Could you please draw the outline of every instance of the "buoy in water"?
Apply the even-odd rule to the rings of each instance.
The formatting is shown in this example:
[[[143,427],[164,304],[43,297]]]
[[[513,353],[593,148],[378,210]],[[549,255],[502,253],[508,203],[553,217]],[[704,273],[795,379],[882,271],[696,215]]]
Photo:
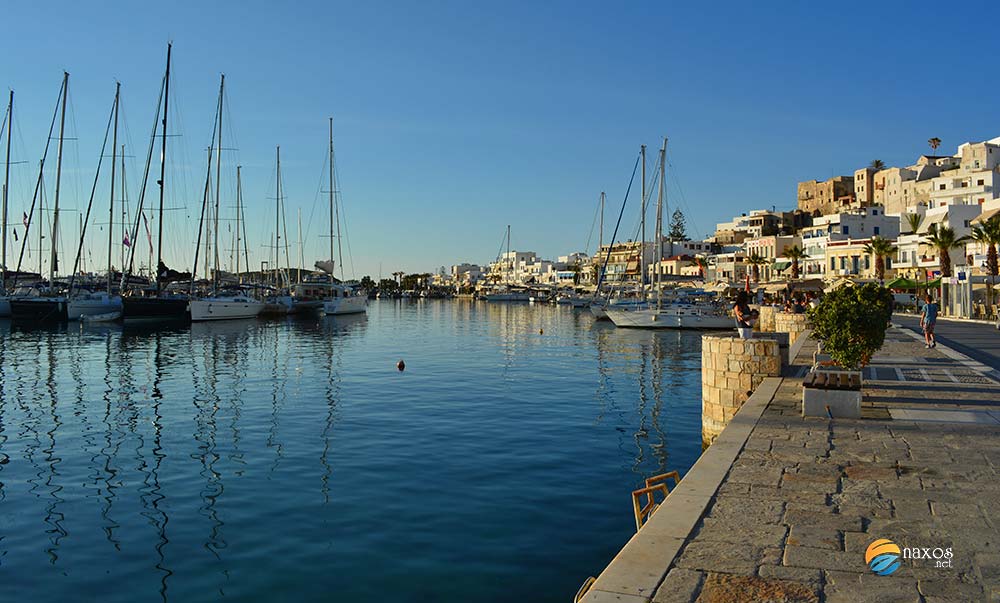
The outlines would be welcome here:
[[[396,368],[401,372],[405,370],[405,363],[401,358],[397,363]]]
[[[544,330],[543,329],[539,329],[539,334],[544,334]]]

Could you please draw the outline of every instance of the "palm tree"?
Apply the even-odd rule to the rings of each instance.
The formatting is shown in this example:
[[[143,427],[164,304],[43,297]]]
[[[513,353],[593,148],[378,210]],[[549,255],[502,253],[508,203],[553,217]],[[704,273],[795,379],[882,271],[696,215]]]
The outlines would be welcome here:
[[[870,162],[869,167],[875,171],[879,171],[885,169],[885,164],[881,159],[876,159]]]
[[[987,271],[990,277],[990,285],[987,292],[988,298],[988,302],[991,306],[993,302],[993,289],[995,277],[998,275],[998,259],[997,246],[1000,245],[1000,215],[995,215],[980,224],[973,227],[971,238],[987,248]]]
[[[755,282],[759,282],[760,278],[760,266],[764,265],[768,262],[766,259],[755,252],[752,252],[745,262],[751,265],[752,273],[752,278]]]
[[[969,238],[968,236],[956,237],[954,229],[946,226],[939,227],[934,223],[930,228],[926,237],[925,242],[936,249],[940,257],[940,264],[942,277],[952,277],[952,270],[950,252],[953,249],[962,247]]]
[[[896,249],[889,240],[875,235],[871,240],[864,248],[864,252],[874,257],[875,271],[876,276],[880,282],[884,281],[885,271],[885,258],[889,257],[894,253]]]
[[[927,141],[930,147],[935,151],[939,147],[941,143],[941,139],[937,137],[932,137]]]
[[[799,263],[801,259],[807,257],[807,255],[802,248],[797,245],[794,245],[784,250],[784,257],[785,257],[791,260],[791,278],[794,280],[799,278],[800,272],[800,267]]]
[[[903,214],[909,228],[909,233],[916,234],[923,220],[923,216],[921,214],[917,214]]]

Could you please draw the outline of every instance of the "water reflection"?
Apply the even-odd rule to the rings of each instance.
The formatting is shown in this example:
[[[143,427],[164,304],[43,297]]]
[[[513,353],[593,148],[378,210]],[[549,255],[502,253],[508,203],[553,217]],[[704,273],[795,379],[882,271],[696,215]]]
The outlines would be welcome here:
[[[370,600],[390,589],[402,600],[553,600],[571,596],[581,574],[606,564],[608,547],[621,543],[633,531],[626,493],[646,476],[691,465],[699,446],[698,336],[616,330],[573,308],[422,300],[373,303],[369,316],[290,318],[174,326],[87,324],[51,329],[0,329],[0,600],[102,600],[321,599],[336,591],[343,600]],[[518,584],[497,586],[496,575],[524,575]],[[583,533],[573,527],[592,517],[602,517]],[[394,368],[400,356],[408,363],[404,374]],[[589,493],[566,498],[567,489]]]

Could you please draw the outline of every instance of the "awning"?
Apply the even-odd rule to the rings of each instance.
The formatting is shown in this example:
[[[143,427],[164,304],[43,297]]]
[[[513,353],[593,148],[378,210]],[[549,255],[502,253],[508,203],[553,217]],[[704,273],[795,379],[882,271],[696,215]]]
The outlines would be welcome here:
[[[782,271],[788,268],[793,263],[790,261],[777,261],[772,264],[772,269],[779,271]]]
[[[788,287],[788,283],[768,283],[763,286],[764,291],[768,293],[775,293],[782,292],[786,291]]]
[[[788,288],[792,291],[813,291],[818,292],[824,290],[824,282],[820,279],[805,279],[807,280],[795,281],[791,281]]]
[[[923,234],[929,232],[932,225],[943,223],[948,214],[944,212],[929,217],[925,216],[924,220],[921,223],[919,229],[919,233]]]
[[[886,283],[885,287],[889,289],[896,289],[907,290],[921,288],[924,284],[902,277],[898,277]]]
[[[1000,207],[991,210],[985,211],[977,217],[970,222],[973,224],[979,224],[983,223],[987,221],[991,218],[995,216],[1000,215]]]

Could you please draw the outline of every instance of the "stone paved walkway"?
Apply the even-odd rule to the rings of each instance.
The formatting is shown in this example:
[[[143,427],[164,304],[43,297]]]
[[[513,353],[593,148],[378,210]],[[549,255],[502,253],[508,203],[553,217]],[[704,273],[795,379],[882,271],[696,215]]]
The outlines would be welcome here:
[[[686,539],[651,598],[657,602],[891,602],[1000,601],[1000,385],[991,379],[973,379],[966,366],[936,350],[927,350],[902,329],[891,329],[882,352],[873,360],[874,374],[893,378],[865,382],[865,408],[862,420],[801,418],[801,379],[784,378],[699,522]],[[870,542],[886,537],[902,547],[953,549],[952,568],[938,568],[934,559],[908,559],[890,576],[877,576],[867,568],[863,555]],[[812,342],[804,346],[796,362],[801,367],[812,354]]]

